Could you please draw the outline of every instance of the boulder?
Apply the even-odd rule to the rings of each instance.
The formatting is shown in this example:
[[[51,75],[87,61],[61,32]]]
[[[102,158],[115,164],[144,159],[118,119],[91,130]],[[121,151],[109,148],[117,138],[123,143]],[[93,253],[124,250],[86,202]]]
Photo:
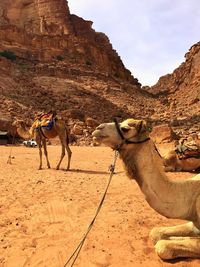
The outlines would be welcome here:
[[[90,117],[89,117],[85,119],[85,122],[88,127],[96,127],[99,123],[94,119]]]
[[[170,142],[177,139],[177,137],[175,133],[173,131],[171,127],[167,124],[163,124],[161,125],[155,126],[152,131],[150,135],[150,136],[156,144],[157,143],[165,143]]]
[[[77,124],[76,123],[73,127],[72,132],[74,135],[83,135],[83,127],[81,125]]]

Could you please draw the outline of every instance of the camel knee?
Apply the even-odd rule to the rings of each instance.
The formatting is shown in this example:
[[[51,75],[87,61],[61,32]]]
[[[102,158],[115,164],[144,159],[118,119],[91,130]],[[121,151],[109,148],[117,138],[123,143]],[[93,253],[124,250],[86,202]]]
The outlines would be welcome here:
[[[72,154],[72,152],[70,148],[69,147],[68,145],[66,148],[68,155],[69,158],[71,158]]]
[[[162,230],[162,227],[157,227],[153,228],[150,232],[149,237],[151,241],[152,241],[154,245],[160,240],[164,238],[164,234]]]
[[[61,156],[61,158],[64,158],[65,154],[65,151],[62,151]]]
[[[172,248],[171,250],[169,241],[164,240],[160,240],[156,243],[155,247],[155,251],[160,258],[164,260],[174,259],[172,258],[174,258],[173,253],[174,255]]]

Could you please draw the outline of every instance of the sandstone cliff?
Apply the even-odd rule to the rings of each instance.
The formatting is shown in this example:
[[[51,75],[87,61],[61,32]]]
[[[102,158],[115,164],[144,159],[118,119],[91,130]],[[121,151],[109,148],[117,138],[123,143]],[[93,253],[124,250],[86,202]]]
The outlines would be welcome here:
[[[200,127],[200,41],[198,43],[192,46],[185,56],[185,61],[178,68],[174,70],[172,74],[168,74],[160,78],[157,84],[156,84],[150,88],[145,87],[144,89],[156,96],[163,102],[168,106],[168,110],[163,114],[167,120],[171,121],[172,125],[176,126],[180,125],[185,127],[189,130],[192,127],[191,131],[199,131]]]
[[[131,82],[137,84],[137,80],[133,78],[130,72],[124,66],[120,58],[110,43],[108,37],[101,33],[96,32],[92,28],[92,22],[84,20],[75,15],[70,14],[69,8],[66,0],[1,0],[0,5],[0,49],[10,49],[15,52],[18,56],[31,60],[50,61],[60,58],[69,62],[75,62],[78,64],[88,64],[99,67],[109,75],[115,75]]]

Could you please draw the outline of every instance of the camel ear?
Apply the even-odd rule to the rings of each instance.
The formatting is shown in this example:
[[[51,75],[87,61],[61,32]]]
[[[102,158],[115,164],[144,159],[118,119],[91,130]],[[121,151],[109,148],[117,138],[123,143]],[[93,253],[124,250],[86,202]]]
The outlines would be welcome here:
[[[138,134],[142,134],[147,132],[148,130],[147,131],[147,126],[146,121],[142,120],[140,120],[137,124],[137,128]]]

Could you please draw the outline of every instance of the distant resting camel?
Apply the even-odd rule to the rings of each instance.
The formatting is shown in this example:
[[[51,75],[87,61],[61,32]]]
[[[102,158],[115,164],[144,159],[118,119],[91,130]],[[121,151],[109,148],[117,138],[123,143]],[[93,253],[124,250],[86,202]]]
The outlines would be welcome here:
[[[120,123],[105,123],[98,126],[92,135],[95,142],[102,143],[114,149],[119,151],[120,157],[124,163],[124,167],[129,178],[136,180],[148,203],[152,208],[160,214],[168,218],[187,220],[188,222],[181,225],[170,227],[158,227],[153,229],[150,233],[150,237],[154,244],[157,254],[164,260],[172,259],[182,257],[200,258],[200,174],[186,180],[170,180],[165,173],[162,160],[155,148],[154,144],[149,137],[145,121],[141,120],[128,119]]]
[[[46,159],[48,168],[50,168],[50,164],[49,162],[47,150],[46,139],[50,139],[54,138],[58,136],[60,140],[62,148],[61,156],[56,168],[58,170],[63,159],[65,155],[65,148],[68,154],[68,161],[67,170],[71,169],[70,168],[70,164],[71,158],[72,153],[69,146],[69,135],[68,130],[64,121],[55,117],[52,122],[53,124],[50,130],[46,128],[41,126],[41,121],[37,118],[29,129],[28,128],[23,120],[16,120],[13,124],[17,129],[18,134],[23,138],[26,139],[35,139],[39,148],[39,153],[40,159],[39,170],[42,169],[42,146],[43,144],[44,152]]]
[[[199,169],[200,167],[200,157],[198,158],[193,157],[185,158],[180,159],[177,154],[175,150],[171,150],[173,151],[169,151],[169,153],[163,158],[163,162],[165,167],[165,171],[173,172],[178,171],[186,171],[190,172],[191,171],[195,171]]]

